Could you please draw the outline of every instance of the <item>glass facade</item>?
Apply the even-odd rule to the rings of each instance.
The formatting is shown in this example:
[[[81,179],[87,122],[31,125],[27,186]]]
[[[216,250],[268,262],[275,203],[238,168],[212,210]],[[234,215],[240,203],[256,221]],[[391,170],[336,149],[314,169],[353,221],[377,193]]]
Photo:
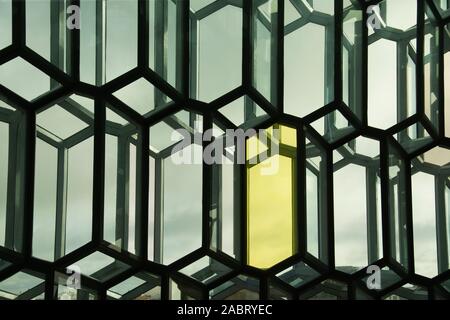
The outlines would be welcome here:
[[[0,0],[0,299],[68,300],[287,299],[337,300],[348,299],[450,299],[450,73],[450,0]]]

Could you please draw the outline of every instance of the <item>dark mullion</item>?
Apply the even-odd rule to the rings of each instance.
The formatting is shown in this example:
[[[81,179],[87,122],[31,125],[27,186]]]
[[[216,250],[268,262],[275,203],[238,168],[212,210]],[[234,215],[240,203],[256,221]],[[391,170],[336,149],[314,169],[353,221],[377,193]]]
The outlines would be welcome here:
[[[303,258],[307,251],[307,201],[308,203],[307,194],[307,169],[305,133],[303,127],[296,129],[297,148],[296,149],[296,173],[295,177],[296,181],[296,186],[295,193],[293,193],[296,204],[296,216],[295,225],[296,231],[297,251]]]
[[[168,31],[168,5],[167,0],[162,0],[158,1],[155,1],[155,15],[154,13],[155,21],[155,34],[154,45],[155,51],[154,55],[155,61],[154,65],[155,71],[159,76],[165,80],[167,80],[167,68],[165,68],[165,63],[167,55],[165,41],[165,36]]]
[[[222,251],[222,196],[223,192],[222,187],[222,167],[227,164],[221,163],[223,164],[213,164],[211,169],[212,171],[212,177],[211,204],[211,212],[215,212],[215,217],[211,216],[210,219],[211,226],[210,229],[211,239],[211,243],[210,248]],[[213,237],[215,231],[215,239],[211,238]],[[215,241],[215,246],[213,244]],[[223,159],[223,156],[220,157]]]
[[[333,229],[333,226],[328,222],[329,208],[328,210],[329,204],[327,201],[327,193],[328,189],[327,186],[330,182],[329,183],[328,178],[332,173],[332,169],[330,172],[327,163],[327,156],[321,158],[320,167],[319,172],[321,173],[318,180],[318,199],[319,197],[318,215],[319,253],[319,259],[323,262],[327,264],[330,262],[329,245],[329,231],[330,225]]]
[[[163,259],[163,253],[164,231],[164,190],[164,159],[159,157],[155,159],[155,172],[154,176],[155,182],[155,191],[153,195],[154,199],[154,256],[153,261],[160,263],[162,263]]]
[[[13,46],[17,49],[23,49],[26,45],[26,1],[12,1],[12,36]]]
[[[243,151],[244,149],[238,151],[238,146],[237,144],[234,155],[233,166],[233,231],[233,252],[237,259],[241,261],[243,253],[242,252],[243,249],[242,240],[243,242],[241,229],[242,219],[242,209],[244,205],[242,203],[243,199],[241,200],[243,194],[242,187],[245,180],[242,180],[243,172],[242,174],[243,169],[245,172],[245,165],[237,164],[238,157],[237,156],[238,152]]]
[[[104,64],[105,60],[104,58],[105,54],[105,36],[104,36],[106,28],[106,18],[104,15],[104,11],[107,5],[103,0],[98,0],[100,1],[96,1],[96,13],[95,30],[96,34],[95,36],[96,40],[95,57],[95,64],[96,68],[95,73],[95,83],[97,86],[101,86],[105,79],[105,68]],[[77,66],[73,66],[79,70],[79,64]]]
[[[438,110],[439,120],[439,137],[441,138],[445,137],[446,132],[445,131],[445,113],[450,111],[445,110],[445,99],[446,95],[445,88],[445,62],[444,58],[445,50],[445,29],[442,25],[439,28],[439,40],[438,38],[439,43],[438,48],[439,52],[438,63],[438,100],[439,106],[438,104],[439,112]]]
[[[212,184],[212,179],[213,175],[212,170],[212,165],[207,163],[203,158],[202,171],[202,236],[202,247],[209,250],[211,243],[211,222],[210,211],[212,208],[212,188],[214,187]],[[213,126],[211,113],[206,113],[203,118],[203,131],[204,133],[208,131],[211,132]],[[202,148],[202,152],[204,152],[205,148],[212,142],[204,141]]]
[[[414,249],[413,226],[412,204],[411,171],[411,161],[405,161],[404,166],[404,179],[402,179],[404,183],[403,190],[403,207],[404,213],[401,217],[405,219],[401,223],[400,233],[403,233],[402,239],[405,245],[400,247],[401,251],[402,260],[407,266],[409,274],[413,274],[415,269],[414,268]]]
[[[391,248],[395,248],[395,241],[391,241],[390,226],[390,219],[393,218],[389,208],[394,208],[392,199],[393,193],[391,190],[389,174],[389,157],[390,159],[389,151],[389,147],[387,141],[383,139],[380,143],[380,176],[381,196],[382,234],[383,257],[389,262],[392,256]]]
[[[50,60],[54,65],[58,67],[62,70],[64,70],[64,48],[61,44],[63,43],[64,32],[62,32],[61,28],[65,28],[65,24],[60,25],[60,17],[63,11],[65,14],[65,9],[64,4],[60,1],[51,1],[50,4]],[[52,89],[58,86],[60,84],[52,78],[50,80],[50,86]]]
[[[326,166],[326,183],[325,187],[326,191],[325,195],[326,203],[325,213],[326,215],[326,222],[321,222],[326,224],[327,232],[327,239],[326,239],[328,251],[323,253],[327,255],[327,260],[328,264],[331,268],[335,268],[335,247],[334,238],[335,240],[334,231],[334,198],[333,189],[334,191],[333,183],[334,179],[333,166],[333,150],[327,150],[326,153],[326,160],[325,158]]]
[[[248,228],[247,195],[247,167],[245,163],[246,155],[246,144],[247,140],[245,140],[245,143],[238,143],[236,138],[236,157],[235,161],[240,161],[242,157],[237,156],[244,154],[244,164],[236,164],[236,170],[235,175],[237,179],[239,186],[237,189],[235,200],[238,204],[239,209],[235,213],[239,216],[235,216],[236,225],[235,232],[239,234],[238,239],[235,238],[235,240],[239,241],[239,251],[237,254],[241,263],[246,266],[248,258],[248,241],[247,237],[248,233]]]
[[[14,249],[15,245],[15,239],[18,235],[15,234],[15,215],[21,214],[16,206],[17,193],[16,192],[16,187],[19,182],[16,174],[17,170],[20,166],[18,156],[18,150],[21,144],[18,140],[19,127],[18,120],[16,119],[9,123],[8,157],[7,192],[6,215],[6,219],[4,228],[5,236],[5,248]],[[15,111],[19,113],[21,111]]]
[[[433,21],[430,21],[430,27],[432,30],[432,38],[430,41],[430,52],[429,54],[430,58],[428,62],[430,70],[430,90],[429,94],[432,95],[435,93],[436,97],[439,97],[439,63],[440,57],[439,52],[440,30]],[[437,135],[441,136],[441,132],[440,127],[441,127],[440,120],[439,116],[440,106],[442,102],[438,100],[434,101],[433,102],[430,96],[430,119],[432,126],[433,131],[437,131]]]
[[[425,4],[423,0],[417,0],[417,37],[416,44],[417,48],[416,57],[416,103],[417,113],[423,115],[424,113],[424,43],[425,33],[424,8]]]
[[[57,186],[56,209],[55,232],[55,236],[54,259],[58,259],[64,255],[66,251],[66,227],[67,205],[67,195],[68,173],[68,149],[62,147],[58,148],[57,179]]]
[[[115,240],[117,246],[117,241],[119,241],[119,247],[128,250],[128,232],[129,210],[129,200],[130,156],[130,144],[126,135],[120,135],[117,139],[117,179],[116,184],[117,188],[116,197],[116,207],[115,230]]]
[[[368,17],[367,8],[365,4],[362,8],[362,32],[361,47],[362,53],[361,60],[362,58],[361,65],[362,70],[361,81],[361,97],[360,101],[361,105],[361,120],[364,127],[368,125],[368,31],[368,27],[366,22],[368,21]]]
[[[54,270],[52,269],[48,271],[45,276],[45,284],[44,299],[47,300],[53,300],[55,297],[55,283],[54,279],[55,277]]]
[[[80,30],[75,28],[75,29],[66,31],[66,44],[67,57],[66,61],[67,67],[68,72],[75,81],[80,81]],[[76,6],[80,9],[80,13],[83,9],[81,7],[80,0],[71,0],[66,4],[69,6]],[[65,28],[65,19],[62,24]],[[63,9],[66,10],[66,8]]]
[[[197,74],[198,62],[198,20],[194,19],[195,16],[190,18],[190,35],[189,33],[190,41],[190,62],[189,60],[190,66],[189,70],[190,72],[190,77],[189,92],[190,98],[195,99],[197,98],[198,84]]]
[[[343,4],[342,0],[334,0],[334,10],[335,14],[334,19],[334,44],[335,48],[334,53],[334,98],[336,102],[342,103],[343,92],[342,81],[343,77],[342,76],[343,72],[342,63],[342,47],[343,25]]]
[[[26,258],[31,259],[33,243],[33,224],[34,194],[35,170],[36,126],[36,115],[33,111],[29,110],[25,112],[25,140],[23,148],[24,164],[23,171],[24,183],[24,192],[22,200],[23,206],[23,220],[22,222],[20,217],[16,216],[15,230],[20,233],[22,232],[22,241],[21,245],[23,254]],[[23,223],[23,230],[20,230],[22,223]]]
[[[149,43],[150,39],[149,34],[149,5],[148,0],[138,0],[138,48],[137,55],[138,66],[140,69],[144,69],[148,67],[149,63]]]
[[[407,93],[407,72],[408,40],[405,40],[397,42],[397,102],[397,124],[403,121],[408,118]],[[406,141],[407,137],[407,132],[403,131],[398,132],[399,137],[399,141]]]
[[[363,102],[363,77],[362,75],[364,71],[363,57],[363,36],[362,25],[365,24],[361,21],[357,21],[355,24],[355,32],[354,45],[348,44],[348,61],[349,69],[341,71],[348,74],[348,106],[359,120],[365,125],[363,117],[363,108],[365,108],[365,104]],[[345,34],[342,34],[343,41],[349,42],[345,38]],[[345,44],[342,50],[344,50]]]
[[[438,272],[441,273],[447,270],[449,265],[448,248],[449,245],[447,237],[448,232],[447,227],[446,211],[445,188],[445,181],[448,177],[439,175],[435,177],[435,186],[434,190],[435,194],[436,214],[436,230],[437,252]]]
[[[242,49],[242,80],[244,89],[248,89],[252,87],[253,81],[253,76],[252,76],[254,68],[253,69],[254,64],[253,57],[254,59],[253,50],[253,34],[252,30],[253,4],[253,0],[243,0],[243,19],[242,42],[243,40]]]
[[[189,57],[190,53],[190,42],[189,33],[190,21],[189,17],[190,9],[190,0],[178,0],[177,4],[176,15],[177,30],[176,35],[176,68],[177,72],[176,81],[176,87],[183,95],[187,99],[189,96],[190,69],[189,65],[190,59]]]
[[[150,159],[149,152],[149,127],[145,126],[139,130],[139,138],[136,150],[136,159],[137,163],[136,172],[136,216],[135,221],[136,235],[135,239],[136,253],[146,261],[148,258],[149,216],[149,184],[150,174],[149,163]],[[158,214],[155,210],[156,217]],[[158,185],[155,185],[156,190]]]
[[[332,27],[336,25],[331,23],[325,26],[325,41],[324,45],[325,49],[325,55],[324,59],[325,73],[324,75],[325,83],[323,90],[324,103],[335,100],[337,103],[339,96],[335,95],[336,90],[337,78],[337,74],[335,66],[337,62],[336,49],[335,29],[334,31]],[[330,52],[335,54],[330,58]],[[341,62],[338,63],[341,64]]]
[[[277,64],[276,73],[276,80],[274,86],[275,88],[276,86],[275,93],[277,95],[270,100],[274,101],[275,106],[281,114],[284,110],[284,49],[284,31],[285,9],[285,0],[278,0],[277,7],[276,32],[272,31],[273,35],[275,32],[275,43],[271,46],[276,48],[273,50],[276,51],[276,58],[271,59]]]
[[[378,227],[377,218],[378,210],[376,182],[376,178],[378,169],[378,165],[377,167],[370,167],[366,168],[366,194],[367,236],[368,263],[371,263],[379,259],[378,252],[379,252],[378,235],[379,232]]]
[[[95,100],[94,139],[94,165],[93,192],[94,196],[93,201],[92,239],[95,244],[100,244],[103,239],[104,225],[104,205],[105,161],[105,131],[106,111],[104,101],[97,97]]]

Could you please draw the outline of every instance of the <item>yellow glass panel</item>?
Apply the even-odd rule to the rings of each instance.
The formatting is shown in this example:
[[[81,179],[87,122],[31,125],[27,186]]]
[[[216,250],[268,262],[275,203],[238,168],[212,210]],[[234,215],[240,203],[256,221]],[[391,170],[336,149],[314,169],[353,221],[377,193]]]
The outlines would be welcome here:
[[[246,155],[247,155],[246,159],[249,160],[266,151],[268,148],[258,137],[257,135],[256,135],[249,138],[248,139],[246,145]]]
[[[280,126],[281,134],[281,143],[292,147],[296,147],[297,146],[296,131],[295,129],[285,126]]]
[[[293,159],[283,156],[275,155],[247,169],[247,179],[248,187],[247,191],[248,221],[248,264],[260,268],[268,268],[292,255],[293,251],[293,196],[292,192],[293,182]],[[265,174],[265,170],[271,165],[278,165],[278,170],[269,170],[276,174]]]

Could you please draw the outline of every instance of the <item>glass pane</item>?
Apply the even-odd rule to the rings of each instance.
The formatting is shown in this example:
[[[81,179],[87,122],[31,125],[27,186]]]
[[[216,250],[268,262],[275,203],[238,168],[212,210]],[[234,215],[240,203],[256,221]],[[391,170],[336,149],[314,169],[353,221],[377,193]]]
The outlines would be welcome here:
[[[242,275],[239,275],[231,280],[226,282],[211,290],[209,294],[210,299],[215,300],[259,300],[259,282],[257,279]]]
[[[127,279],[111,288],[107,291],[108,299],[121,300],[160,300],[161,296],[160,278],[146,272],[141,272]]]
[[[297,116],[302,117],[326,105],[334,99],[333,79],[334,75],[334,11],[333,4],[329,5],[325,4],[329,10],[324,14],[318,11],[310,12],[310,9],[304,3],[295,5],[300,11],[302,23],[292,24],[285,27],[284,32],[285,41],[284,56],[284,94],[285,112]],[[314,9],[324,9],[324,7],[320,7],[320,1],[315,1],[312,5]]]
[[[12,43],[12,0],[2,0],[0,3],[0,49],[4,48]]]
[[[277,274],[277,277],[283,281],[296,288],[298,288],[315,279],[319,276],[319,273],[310,267],[306,263],[300,262],[288,268]]]
[[[102,1],[80,0],[80,50],[80,72],[81,80],[92,84],[101,85],[136,67],[137,63],[137,28],[138,6],[137,2],[124,0],[106,1]],[[115,22],[120,20],[120,24]]]
[[[435,130],[439,131],[439,80],[438,76],[439,70],[439,29],[436,18],[433,14],[425,12],[425,23],[424,52],[424,92],[425,114],[434,126]],[[426,10],[430,10],[427,4],[425,4]]]
[[[67,270],[71,272],[64,273],[56,272],[55,277],[54,298],[58,300],[98,300],[98,292],[97,292],[88,286],[78,278],[79,276],[78,274],[74,274],[72,270]]]
[[[182,44],[182,37],[179,37],[180,20],[178,14],[182,7],[182,1],[176,0],[149,0],[149,67],[157,73],[172,86],[180,89],[181,82],[177,78],[180,72],[181,66],[178,54],[182,51],[180,47]]]
[[[149,116],[151,112],[156,108],[163,107],[168,104],[171,100],[146,80],[141,78],[117,91],[114,94],[116,97],[140,114],[145,116]]]
[[[218,261],[207,256],[185,267],[178,271],[206,285],[220,278],[229,273],[231,269]]]
[[[294,220],[296,202],[293,193],[296,183],[294,173],[296,169],[295,153],[296,145],[293,147],[279,142],[281,130],[277,126],[268,130],[272,133],[269,141],[260,134],[249,139],[247,143],[247,150],[252,149],[252,140],[256,140],[270,147],[271,151],[270,155],[257,153],[254,157],[248,151],[247,160],[247,185],[248,263],[253,266],[261,268],[268,268],[293,254],[296,234]]]
[[[408,267],[407,233],[406,220],[406,191],[405,193],[406,183],[405,162],[398,152],[393,146],[389,146],[389,195],[389,225],[391,254],[393,258],[405,268]]]
[[[307,236],[306,238],[307,252],[324,262],[328,261],[327,242],[328,237],[327,212],[327,203],[325,199],[327,195],[326,190],[327,180],[327,160],[326,151],[310,136],[309,132],[306,132],[307,136],[306,143],[306,225]]]
[[[94,124],[93,101],[75,95],[66,98],[59,103],[39,112],[36,117],[36,167],[33,238],[33,255],[37,257],[51,261],[57,259],[87,243],[91,240],[93,185]]]
[[[40,294],[44,289],[44,279],[38,276],[33,272],[24,270],[19,272],[0,282],[0,297],[8,300],[21,299],[31,299]],[[40,293],[38,290],[35,289],[40,289]],[[34,290],[37,293],[33,293]]]
[[[278,69],[277,62],[277,57],[278,15],[278,0],[266,0],[260,1],[252,0],[253,12],[252,22],[254,35],[253,36],[254,41],[253,46],[253,85],[266,99],[276,105],[277,91],[276,82]]]
[[[51,87],[50,86],[51,78],[44,73],[20,57],[14,58],[16,59],[11,60],[4,64],[0,65],[0,83],[25,99],[30,101],[49,91]],[[28,75],[25,77],[20,77],[16,75]]]
[[[379,145],[376,141],[360,137],[333,152],[335,158],[340,154],[339,161],[334,160],[334,205],[335,235],[335,263],[337,268],[345,272],[353,273],[381,258],[381,250],[382,245],[379,241],[381,230],[380,215],[381,200],[377,194],[377,187],[380,181],[379,172]],[[352,193],[348,194],[348,181],[352,181]]]
[[[191,77],[192,81],[191,88],[191,97],[207,102],[211,101],[239,86],[242,82],[242,24],[243,18],[241,1],[233,1],[240,5],[240,7],[233,5],[217,6],[205,16],[191,15],[191,33],[193,36],[191,39]]]
[[[150,176],[151,181],[150,198],[154,197],[154,219],[154,234],[148,234],[154,247],[154,261],[162,263],[169,264],[200,247],[202,243],[202,177],[203,173],[202,164],[202,118],[196,114],[179,112],[166,118],[150,128],[150,154],[154,161],[154,174]]]
[[[69,7],[69,2],[65,0],[59,1],[43,0],[27,1],[26,8],[26,45],[41,56],[52,63],[63,71],[67,71],[70,64],[70,48],[71,40],[70,35],[67,31],[69,27],[69,13],[73,14]]]
[[[78,261],[74,264],[68,267],[69,269],[76,270],[80,270],[80,273],[85,276],[90,276],[90,277],[102,282],[107,281],[117,275],[123,272],[129,268],[129,266],[122,262],[100,252],[95,252]]]
[[[343,92],[343,100],[354,114],[361,119],[362,115],[362,74],[363,66],[362,57],[363,25],[362,17],[363,13],[356,5],[352,4],[350,7],[346,7],[344,11],[343,25],[342,44]]]
[[[107,108],[106,113],[105,158],[105,197],[104,201],[105,205],[104,214],[104,239],[122,249],[135,253],[135,241],[136,233],[135,228],[136,208],[137,204],[136,199],[136,172],[138,167],[136,161],[136,151],[139,140],[139,135],[136,126],[109,108]]]
[[[369,44],[368,53],[368,121],[370,126],[386,129],[416,113],[415,64],[417,54],[416,49],[416,42],[417,34],[415,26],[417,22],[417,9],[415,0],[385,0],[371,9],[368,40]],[[407,6],[411,10],[404,10]]]

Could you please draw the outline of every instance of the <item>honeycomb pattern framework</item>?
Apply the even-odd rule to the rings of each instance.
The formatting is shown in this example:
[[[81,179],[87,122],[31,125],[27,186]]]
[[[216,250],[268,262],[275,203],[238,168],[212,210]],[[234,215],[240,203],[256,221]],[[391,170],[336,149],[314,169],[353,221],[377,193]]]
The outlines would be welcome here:
[[[0,299],[339,299],[448,299],[450,295],[450,113],[446,88],[450,68],[450,2],[435,0],[338,0],[327,2],[312,0],[142,0],[105,1],[71,0],[9,1],[0,1],[0,206]],[[174,129],[184,128],[193,136],[210,128],[217,130],[213,142],[194,142],[186,148],[201,150],[226,137],[225,129],[279,127],[294,129],[296,144],[279,151],[292,156],[294,163],[293,255],[262,270],[249,262],[246,165],[235,164],[229,167],[211,164],[173,166],[168,160],[176,142],[170,137]],[[81,9],[81,29],[67,30],[67,9],[74,4]],[[381,288],[370,289],[366,286],[368,265],[381,268]],[[238,145],[224,146],[222,156],[233,162]],[[379,26],[364,23],[375,14]],[[188,210],[177,209],[184,196]],[[379,11],[370,11],[371,5],[379,5]],[[232,216],[231,230],[224,226]],[[184,226],[176,229],[173,219]]]

